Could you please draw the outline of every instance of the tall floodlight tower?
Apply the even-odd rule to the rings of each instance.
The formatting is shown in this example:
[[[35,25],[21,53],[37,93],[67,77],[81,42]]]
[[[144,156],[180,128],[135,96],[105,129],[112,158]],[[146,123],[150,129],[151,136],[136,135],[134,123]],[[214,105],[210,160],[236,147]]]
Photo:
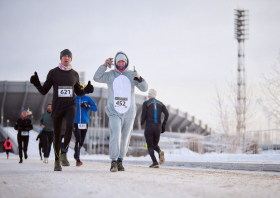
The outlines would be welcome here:
[[[235,39],[237,39],[238,43],[238,67],[237,72],[238,70],[237,79],[237,107],[236,111],[237,115],[237,132],[244,132],[246,129],[246,108],[247,110],[246,103],[246,87],[245,66],[245,40],[248,39],[248,21],[249,11],[247,10],[235,10]]]

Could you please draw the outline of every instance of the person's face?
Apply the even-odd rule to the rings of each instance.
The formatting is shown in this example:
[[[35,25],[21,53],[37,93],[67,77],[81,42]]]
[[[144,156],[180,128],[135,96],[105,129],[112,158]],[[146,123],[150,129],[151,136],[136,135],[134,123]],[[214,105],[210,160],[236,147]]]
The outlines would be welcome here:
[[[117,65],[121,68],[123,68],[125,65],[126,64],[125,61],[121,60],[120,59],[117,63]]]
[[[61,64],[65,66],[70,66],[71,62],[71,57],[68,55],[66,55],[62,57],[61,60]]]
[[[47,107],[47,111],[50,112],[52,111],[52,105],[48,105]]]
[[[22,114],[23,117],[27,117],[27,112],[25,111],[23,111]]]

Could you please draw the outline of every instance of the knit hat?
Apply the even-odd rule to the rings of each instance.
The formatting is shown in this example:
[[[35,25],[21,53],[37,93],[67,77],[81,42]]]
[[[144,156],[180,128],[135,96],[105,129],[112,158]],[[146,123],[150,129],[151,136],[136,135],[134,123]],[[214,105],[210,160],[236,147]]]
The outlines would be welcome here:
[[[148,93],[148,96],[155,98],[157,94],[157,91],[154,89],[150,89]]]
[[[127,66],[127,59],[126,55],[125,55],[121,53],[117,55],[116,58],[116,63],[121,60],[125,61]]]
[[[69,55],[71,58],[72,61],[72,52],[68,49],[64,49],[64,50],[60,52],[60,61],[62,57],[66,55]]]
[[[28,112],[28,110],[27,109],[23,109],[22,112],[24,111]]]
[[[80,84],[80,87],[83,88],[85,87],[84,84]]]

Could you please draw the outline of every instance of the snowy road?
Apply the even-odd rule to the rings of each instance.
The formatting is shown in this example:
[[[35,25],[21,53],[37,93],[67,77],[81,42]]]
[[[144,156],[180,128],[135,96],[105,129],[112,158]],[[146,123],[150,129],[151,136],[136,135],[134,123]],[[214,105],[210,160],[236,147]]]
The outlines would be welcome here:
[[[32,158],[24,161],[24,164],[18,164],[18,156],[13,156],[7,161],[4,156],[0,156],[0,198],[17,197],[109,197],[123,198],[130,197],[164,197],[238,197],[238,198],[245,197],[279,197],[280,187],[280,174],[266,173],[254,173],[200,170],[163,168],[155,169],[150,169],[146,167],[132,166],[125,165],[126,171],[114,173],[109,172],[109,164],[87,163],[86,161],[82,167],[75,167],[73,160],[70,167],[63,167],[63,172],[53,172],[53,160],[48,164],[44,164],[38,160]]]

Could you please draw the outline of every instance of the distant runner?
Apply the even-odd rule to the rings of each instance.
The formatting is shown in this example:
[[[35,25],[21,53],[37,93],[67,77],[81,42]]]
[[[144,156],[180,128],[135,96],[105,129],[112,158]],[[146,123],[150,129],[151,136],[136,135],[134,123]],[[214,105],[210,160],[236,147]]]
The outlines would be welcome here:
[[[83,90],[80,88],[79,77],[78,73],[73,69],[71,64],[72,58],[72,54],[70,50],[66,49],[60,52],[60,57],[61,63],[59,63],[57,67],[49,71],[45,82],[43,86],[41,84],[36,71],[32,77],[31,75],[30,81],[38,90],[42,95],[47,94],[49,90],[53,87],[52,116],[54,131],[54,148],[55,158],[54,171],[63,171],[61,166],[70,166],[67,156],[68,149],[70,142],[72,133],[74,126],[74,121],[76,113],[76,107],[75,94],[81,96],[93,92],[93,87],[89,81],[87,86]],[[64,146],[61,150],[61,130],[62,122],[63,118],[66,118],[66,130],[64,140]]]
[[[164,152],[160,150],[160,148],[158,145],[160,138],[160,133],[164,133],[165,132],[165,128],[169,115],[168,111],[163,103],[155,99],[155,98],[157,94],[156,90],[152,89],[150,89],[148,93],[148,96],[149,100],[144,102],[142,107],[141,124],[142,125],[146,122],[145,132],[144,133],[148,147],[148,151],[153,163],[150,167],[151,168],[159,168],[159,166],[158,162],[155,157],[154,153],[154,149],[159,155],[159,160],[162,165],[165,161],[164,156]],[[164,119],[162,126],[161,124],[161,115],[163,112],[165,116]]]
[[[13,144],[10,140],[8,136],[7,139],[4,143],[4,147],[7,155],[7,160],[9,157],[9,151],[10,153],[13,145]]]
[[[43,143],[43,147],[44,159],[43,163],[48,163],[49,153],[50,155],[51,146],[53,142],[53,135],[54,137],[53,129],[52,118],[51,120],[52,105],[50,102],[47,107],[47,111],[42,114],[40,120],[40,125],[42,129],[42,139],[40,139]]]
[[[75,130],[74,133],[76,140],[75,145],[75,149],[74,157],[76,160],[76,166],[80,166],[83,164],[80,159],[80,149],[82,148],[87,131],[88,127],[89,119],[89,110],[96,112],[97,111],[97,107],[95,103],[91,97],[87,96],[83,95],[85,96],[76,96],[77,109],[76,113],[76,117],[74,122],[74,126]],[[81,89],[84,89],[84,85],[82,83],[81,85]]]
[[[38,146],[40,158],[42,161],[42,155],[43,145],[42,136],[42,132],[40,131],[36,139],[37,142],[39,138],[39,141]]]
[[[28,148],[29,136],[29,131],[33,129],[33,126],[31,121],[28,117],[27,119],[27,109],[23,109],[22,111],[21,118],[18,119],[14,127],[15,130],[18,130],[17,138],[18,142],[19,156],[20,160],[19,163],[21,163],[23,162],[22,157],[22,150],[24,150],[24,158],[27,159],[28,157],[27,152]],[[24,145],[23,149],[22,147],[22,142]]]

